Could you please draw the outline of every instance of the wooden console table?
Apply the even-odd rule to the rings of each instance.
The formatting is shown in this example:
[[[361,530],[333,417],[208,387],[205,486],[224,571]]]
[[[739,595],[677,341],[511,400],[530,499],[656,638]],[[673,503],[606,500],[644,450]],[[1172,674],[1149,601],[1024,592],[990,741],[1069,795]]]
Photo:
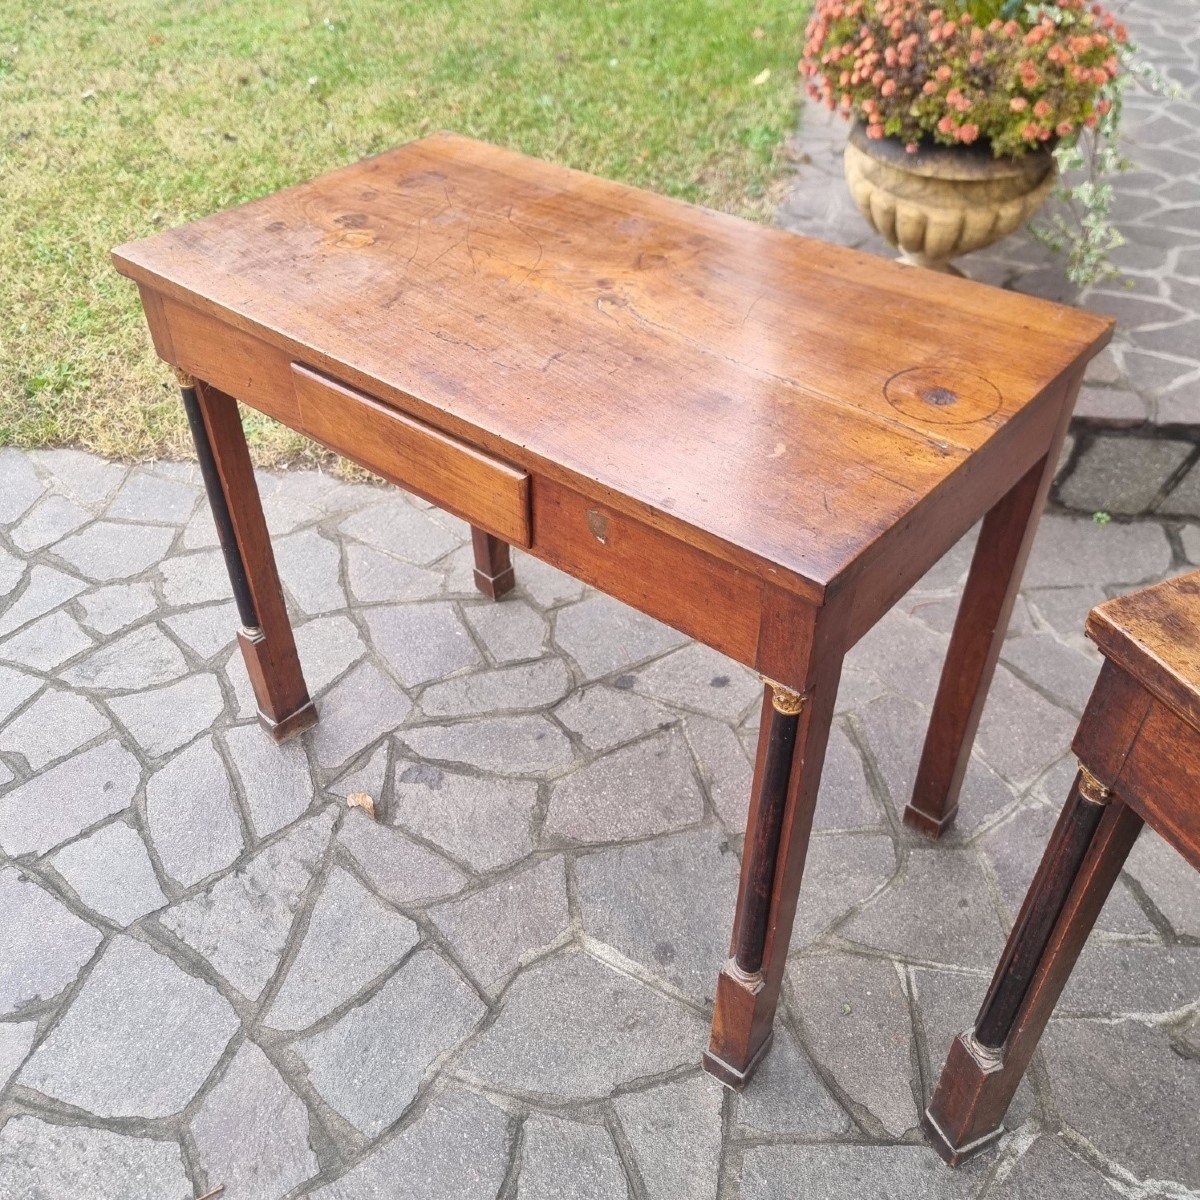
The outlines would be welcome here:
[[[1002,1120],[1075,962],[1144,823],[1151,826],[1198,871],[1200,863],[1200,571],[1098,606],[1089,614],[1086,630],[1106,659],[1072,745],[1081,766],[1021,910],[974,1026],[954,1041],[924,1122],[934,1146],[953,1165],[984,1147],[1002,1132]]]
[[[282,738],[317,719],[301,675],[239,418],[240,400],[467,520],[473,526],[479,587],[496,597],[513,583],[508,547],[515,545],[760,672],[765,681],[763,716],[730,959],[719,979],[708,1068],[732,1086],[742,1085],[769,1044],[843,655],[979,518],[985,518],[906,820],[935,837],[949,822],[1010,611],[1085,363],[1112,334],[1107,319],[790,235],[444,133],[113,252],[117,268],[137,282],[157,353],[178,370],[243,626],[239,636],[265,727]]]

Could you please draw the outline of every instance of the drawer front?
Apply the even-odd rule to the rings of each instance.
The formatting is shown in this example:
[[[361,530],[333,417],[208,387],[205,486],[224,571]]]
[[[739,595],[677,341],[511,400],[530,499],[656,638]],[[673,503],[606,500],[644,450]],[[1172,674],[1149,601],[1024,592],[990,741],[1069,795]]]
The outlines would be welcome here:
[[[530,543],[529,473],[492,457],[440,431],[295,363],[291,371],[302,431],[342,455],[511,544],[528,549]]]
[[[763,584],[747,572],[591,500],[539,474],[535,481],[535,549],[536,556],[748,666],[757,663]]]

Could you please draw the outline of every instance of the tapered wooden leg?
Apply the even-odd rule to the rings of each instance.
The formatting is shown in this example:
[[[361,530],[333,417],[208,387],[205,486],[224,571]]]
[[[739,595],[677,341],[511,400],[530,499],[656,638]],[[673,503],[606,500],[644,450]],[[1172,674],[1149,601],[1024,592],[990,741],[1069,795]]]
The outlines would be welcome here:
[[[1080,952],[1142,826],[1142,819],[1083,769],[1077,777],[1012,932],[987,995],[972,1028],[954,1040],[924,1120],[925,1128],[937,1151],[954,1166],[1000,1135],[1004,1116]]]
[[[472,527],[472,539],[475,563],[474,574],[475,583],[478,590],[493,599],[499,599],[515,586],[515,575],[511,562],[509,545],[500,539],[476,527]]]
[[[730,957],[719,974],[710,1044],[703,1060],[707,1070],[732,1088],[743,1088],[768,1049],[784,971],[841,666],[840,651],[814,661],[811,687],[801,694],[768,682],[765,689],[759,740]]]
[[[237,637],[256,697],[261,723],[278,742],[315,724],[318,717],[302,676],[236,400],[177,370],[191,430],[242,626]]]
[[[1051,485],[1079,385],[1078,378],[1067,384],[1058,425],[1046,455],[991,509],[984,519],[947,654],[911,798],[904,812],[904,823],[936,840],[949,826],[956,815],[960,788],[968,765],[974,739],[1048,491]]]

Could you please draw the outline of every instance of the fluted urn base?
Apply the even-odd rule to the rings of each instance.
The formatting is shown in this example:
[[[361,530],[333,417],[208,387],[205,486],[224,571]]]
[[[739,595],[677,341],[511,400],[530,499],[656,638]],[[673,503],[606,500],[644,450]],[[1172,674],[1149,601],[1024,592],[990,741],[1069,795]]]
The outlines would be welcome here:
[[[857,206],[874,229],[900,251],[901,261],[939,271],[952,271],[951,262],[959,256],[985,248],[1016,230],[1038,210],[1055,184],[1058,171],[1052,154],[1045,149],[1020,158],[994,158],[986,148],[926,146],[911,155],[896,139],[869,140],[861,124],[852,129],[844,160],[846,180]]]

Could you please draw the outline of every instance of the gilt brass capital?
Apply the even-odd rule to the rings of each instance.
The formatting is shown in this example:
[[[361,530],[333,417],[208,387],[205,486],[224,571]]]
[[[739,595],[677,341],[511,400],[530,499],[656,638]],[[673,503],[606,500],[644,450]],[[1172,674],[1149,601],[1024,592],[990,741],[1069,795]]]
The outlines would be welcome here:
[[[172,365],[171,369],[175,376],[180,387],[186,389],[195,387],[196,379],[189,373],[180,367]]]
[[[795,691],[764,677],[763,681],[772,691],[772,704],[775,710],[783,715],[795,716],[801,713],[807,699],[807,695]]]
[[[1110,802],[1112,794],[1111,790],[1100,782],[1086,767],[1080,765],[1079,774],[1079,792],[1085,800],[1093,804],[1103,806]]]

